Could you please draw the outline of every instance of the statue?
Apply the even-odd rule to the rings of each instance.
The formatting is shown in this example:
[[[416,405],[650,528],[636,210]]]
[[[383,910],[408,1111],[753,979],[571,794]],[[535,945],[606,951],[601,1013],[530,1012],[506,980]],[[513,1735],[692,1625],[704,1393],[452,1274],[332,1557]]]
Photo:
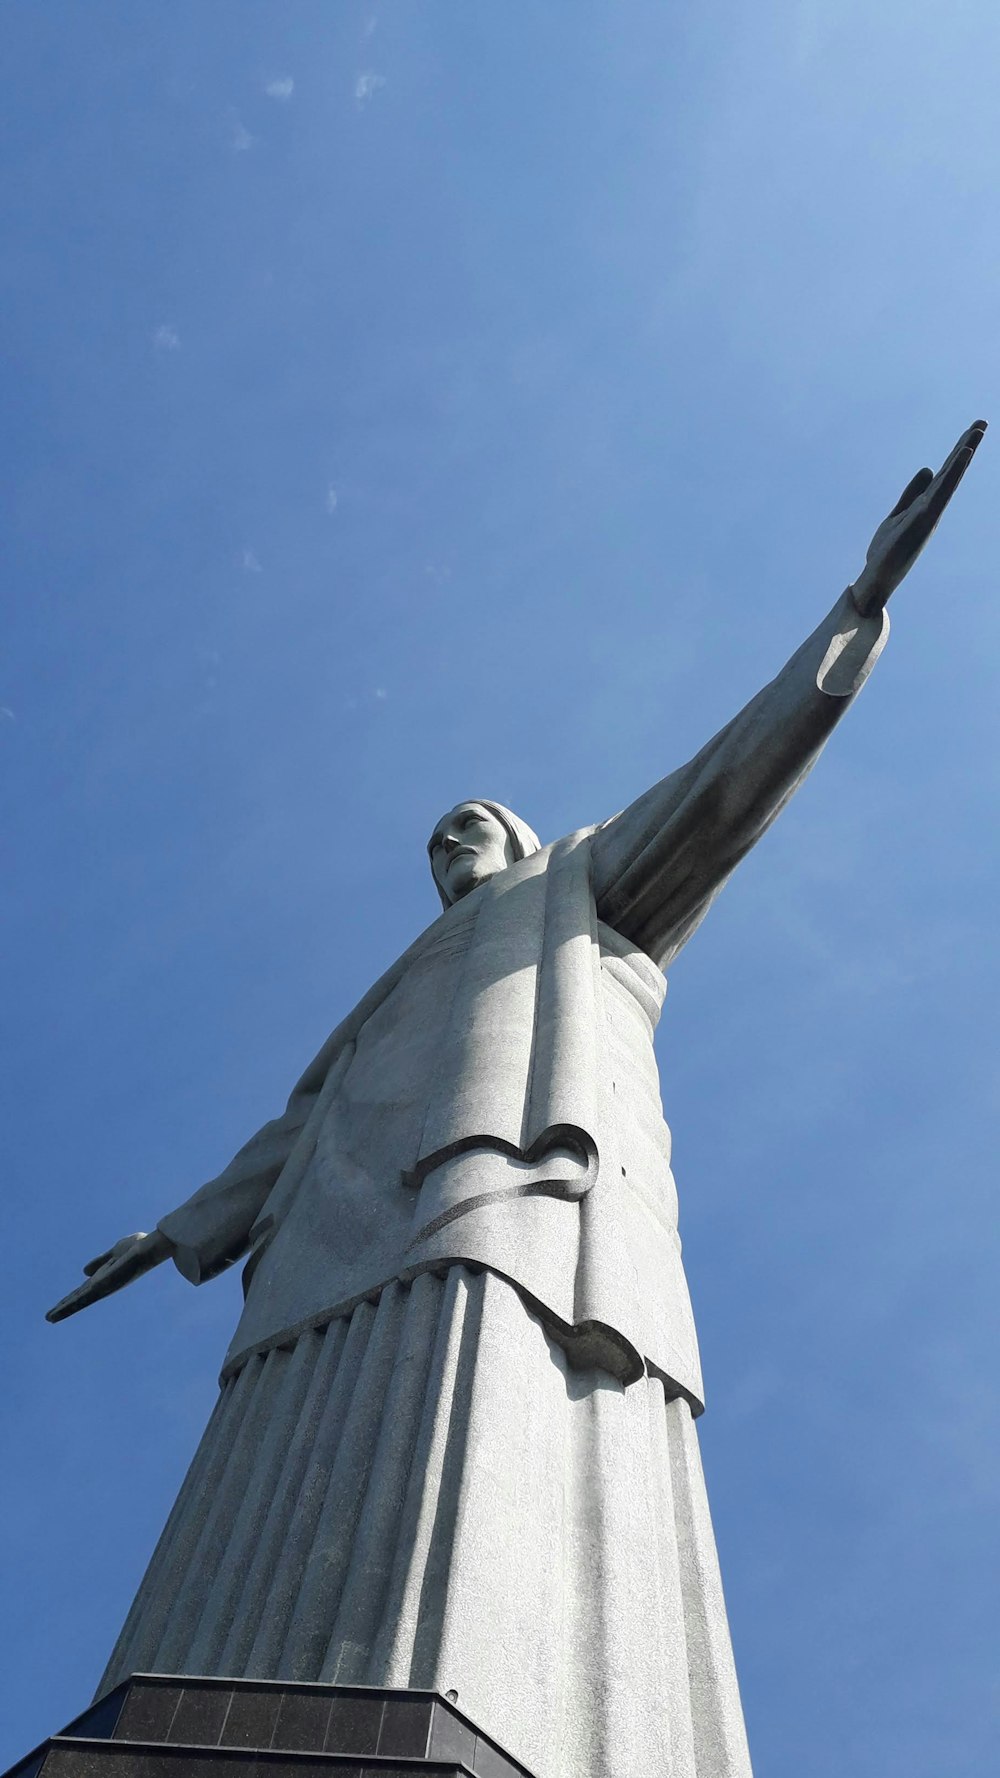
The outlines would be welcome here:
[[[692,760],[610,820],[545,847],[511,811],[487,799],[459,803],[434,826],[428,853],[443,912],[341,1023],[297,1083],[283,1115],[264,1127],[223,1172],[148,1232],[127,1237],[86,1266],[87,1280],[49,1313],[55,1322],[115,1291],[168,1257],[196,1284],[244,1258],[245,1307],[223,1368],[221,1396],[115,1649],[102,1686],[144,1670],[456,1690],[462,1706],[542,1778],[747,1778],[750,1768],[696,1435],[703,1394],[652,1042],[669,967],[734,869],[801,782],[878,657],[889,631],[885,605],[940,519],[986,430],[976,422],[936,473],[920,470],[874,536],[862,574],[774,680]]]

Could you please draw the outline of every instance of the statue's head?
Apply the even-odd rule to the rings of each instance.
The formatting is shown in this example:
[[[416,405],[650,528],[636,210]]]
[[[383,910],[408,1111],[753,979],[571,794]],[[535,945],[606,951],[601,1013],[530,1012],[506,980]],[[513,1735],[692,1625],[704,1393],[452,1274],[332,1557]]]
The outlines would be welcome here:
[[[507,808],[495,802],[480,800],[459,803],[438,821],[428,843],[428,851],[433,875],[443,906],[447,908],[509,865],[540,849],[540,841],[533,831]]]

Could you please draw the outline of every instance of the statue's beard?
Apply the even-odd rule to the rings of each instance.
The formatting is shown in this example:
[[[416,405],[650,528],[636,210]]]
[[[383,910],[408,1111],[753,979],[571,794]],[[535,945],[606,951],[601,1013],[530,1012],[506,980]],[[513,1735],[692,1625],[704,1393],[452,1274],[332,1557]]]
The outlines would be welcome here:
[[[485,861],[474,855],[458,861],[458,866],[453,873],[449,872],[445,892],[452,904],[460,900],[487,881],[496,873]]]

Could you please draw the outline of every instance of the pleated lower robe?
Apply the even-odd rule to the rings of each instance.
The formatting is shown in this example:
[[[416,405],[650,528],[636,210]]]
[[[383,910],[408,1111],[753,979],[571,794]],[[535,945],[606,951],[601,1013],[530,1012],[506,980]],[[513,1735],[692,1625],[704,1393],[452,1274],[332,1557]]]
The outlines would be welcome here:
[[[226,1383],[102,1681],[102,1692],[134,1671],[167,1671],[454,1690],[463,1709],[541,1778],[747,1778],[750,1767],[692,1411],[652,1377],[626,1387],[596,1369],[576,1370],[506,1280],[457,1266],[383,1289],[379,1299],[248,1362]]]
[[[454,1690],[462,1709],[540,1778],[749,1778],[749,1763],[693,1416],[703,1399],[653,1047],[666,970],[732,871],[801,783],[883,647],[888,622],[859,615],[848,591],[775,679],[691,761],[610,821],[522,858],[444,913],[358,1004],[302,1076],[283,1115],[254,1136],[226,1170],[159,1223],[180,1269],[196,1283],[249,1250],[247,1304],[227,1360],[222,1395],[105,1674],[105,1687],[141,1670]]]

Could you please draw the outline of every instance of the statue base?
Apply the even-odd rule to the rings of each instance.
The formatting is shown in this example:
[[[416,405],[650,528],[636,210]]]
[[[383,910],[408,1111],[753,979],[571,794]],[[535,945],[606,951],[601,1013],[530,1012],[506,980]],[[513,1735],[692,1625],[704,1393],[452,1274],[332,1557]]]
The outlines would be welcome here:
[[[372,1778],[398,1778],[417,1773],[429,1778],[532,1778],[531,1774],[465,1717],[451,1701],[431,1692],[193,1676],[133,1675],[15,1766],[4,1778],[252,1778]]]

